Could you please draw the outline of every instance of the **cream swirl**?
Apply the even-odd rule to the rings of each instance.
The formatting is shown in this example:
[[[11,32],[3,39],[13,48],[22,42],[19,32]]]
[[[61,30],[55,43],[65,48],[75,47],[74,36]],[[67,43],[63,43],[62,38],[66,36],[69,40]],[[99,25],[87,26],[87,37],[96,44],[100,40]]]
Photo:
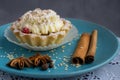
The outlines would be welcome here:
[[[35,34],[46,34],[54,32],[56,32],[60,31],[60,30],[63,26],[64,25],[62,20],[61,20],[60,16],[56,14],[56,12],[50,9],[46,10],[42,10],[39,8],[35,9],[36,10],[26,12],[23,16],[20,17],[20,21],[16,21],[15,24],[18,28],[18,29],[22,30],[25,26],[26,27],[30,30],[29,31]]]

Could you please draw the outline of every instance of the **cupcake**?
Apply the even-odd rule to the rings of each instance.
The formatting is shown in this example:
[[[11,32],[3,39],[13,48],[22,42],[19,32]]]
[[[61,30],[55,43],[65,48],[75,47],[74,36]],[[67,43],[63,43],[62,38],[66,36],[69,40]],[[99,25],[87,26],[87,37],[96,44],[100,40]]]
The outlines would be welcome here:
[[[60,16],[54,11],[50,9],[46,10],[42,10],[39,8],[36,9],[32,11],[29,11],[27,12],[17,20],[14,22],[12,24],[10,28],[13,33],[16,37],[20,43],[26,43],[32,46],[46,46],[54,44],[60,44],[66,36],[70,30],[72,26],[71,22],[62,18],[60,18]]]

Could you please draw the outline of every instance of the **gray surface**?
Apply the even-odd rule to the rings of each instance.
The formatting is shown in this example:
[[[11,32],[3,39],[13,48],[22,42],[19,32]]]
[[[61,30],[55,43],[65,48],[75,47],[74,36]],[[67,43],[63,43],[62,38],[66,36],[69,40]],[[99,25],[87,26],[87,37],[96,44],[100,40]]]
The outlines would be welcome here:
[[[29,10],[34,9],[38,7],[42,8],[43,9],[47,9],[49,8],[54,10],[63,17],[67,17],[74,18],[82,19],[97,23],[102,25],[105,26],[112,31],[118,36],[120,36],[120,18],[120,0],[0,0],[0,25],[11,22],[15,20],[19,17],[24,13]]]

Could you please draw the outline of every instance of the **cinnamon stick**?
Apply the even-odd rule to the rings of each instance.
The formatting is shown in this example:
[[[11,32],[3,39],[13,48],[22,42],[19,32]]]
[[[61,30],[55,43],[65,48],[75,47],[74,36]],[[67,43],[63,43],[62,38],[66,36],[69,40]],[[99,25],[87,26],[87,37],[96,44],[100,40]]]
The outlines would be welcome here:
[[[88,48],[90,39],[90,35],[87,33],[83,33],[81,36],[77,46],[72,56],[72,63],[75,64],[83,64],[85,62],[85,58]]]
[[[93,30],[92,34],[91,35],[90,43],[89,48],[87,54],[85,58],[85,63],[92,63],[94,61],[94,57],[96,52],[97,38],[97,34],[98,34],[97,30]]]

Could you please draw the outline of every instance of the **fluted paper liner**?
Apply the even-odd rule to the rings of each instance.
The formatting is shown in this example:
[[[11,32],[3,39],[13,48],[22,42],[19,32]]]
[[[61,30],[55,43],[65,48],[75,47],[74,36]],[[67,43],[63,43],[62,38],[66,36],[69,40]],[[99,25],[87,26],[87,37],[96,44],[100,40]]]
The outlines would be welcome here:
[[[10,29],[10,27],[9,27],[5,30],[5,34],[4,35],[7,39],[9,41],[17,45],[25,48],[28,49],[36,51],[44,51],[59,47],[60,46],[66,43],[72,41],[76,36],[77,38],[78,32],[78,31],[75,26],[72,26],[71,30],[68,32],[66,36],[65,35],[65,38],[61,38],[60,40],[60,38],[58,40],[54,40],[57,42],[55,43],[61,43],[59,44],[53,44],[46,46],[42,47],[42,46],[37,47],[39,46],[30,46],[34,44],[38,44],[36,43],[38,42],[34,43],[29,42],[32,44],[30,45],[29,44],[25,43],[21,43],[17,40],[15,36],[16,35],[19,35],[19,33],[17,33],[14,35]],[[24,42],[26,39],[23,38],[25,37],[21,38],[23,37],[17,39],[22,39],[20,40]],[[59,37],[63,37],[64,37],[63,35],[59,35]],[[44,45],[44,43],[47,43],[43,41],[42,45]],[[26,38],[31,38],[28,36],[26,36]],[[48,38],[51,39],[48,41],[52,40],[52,38]],[[61,39],[64,39],[63,42]],[[50,41],[53,42],[55,41]],[[63,31],[62,33],[64,33]],[[20,36],[16,36],[18,37]],[[32,40],[34,40],[33,38]]]

